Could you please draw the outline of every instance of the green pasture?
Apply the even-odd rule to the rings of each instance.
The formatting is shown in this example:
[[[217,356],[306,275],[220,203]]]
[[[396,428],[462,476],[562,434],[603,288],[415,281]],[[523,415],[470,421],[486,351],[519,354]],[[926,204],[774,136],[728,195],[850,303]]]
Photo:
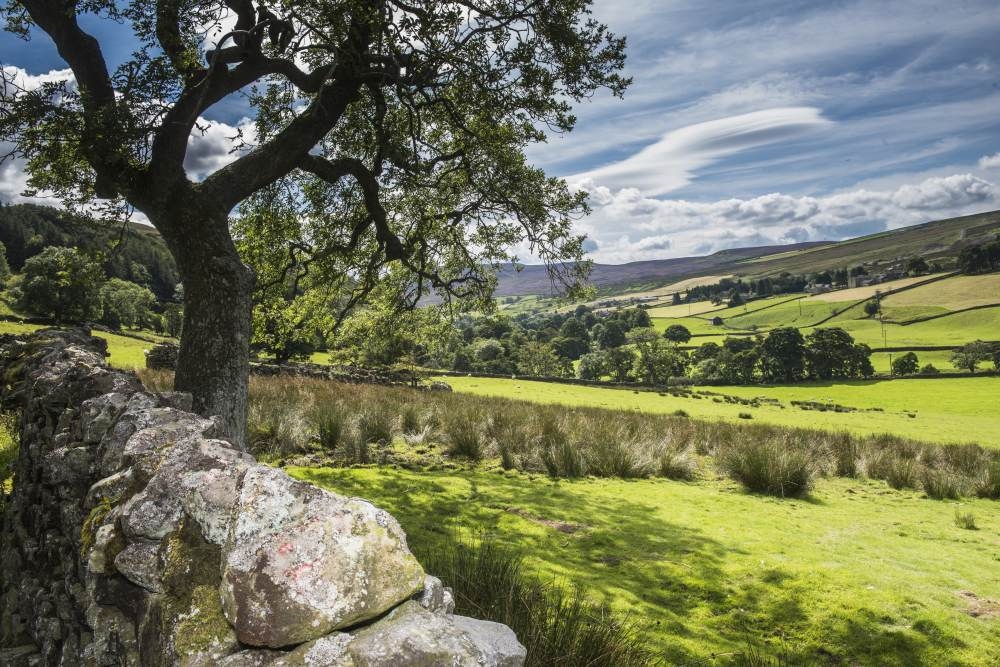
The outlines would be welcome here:
[[[982,275],[966,276],[956,276],[888,296],[883,301],[883,308],[912,306],[935,307],[948,310],[958,310],[971,307],[993,304],[1000,304],[1000,272]]]
[[[995,501],[942,502],[925,499],[920,493],[893,491],[883,483],[849,479],[821,480],[809,500],[789,500],[748,494],[713,475],[695,483],[655,480],[588,479],[568,481],[515,473],[454,471],[416,472],[379,467],[362,469],[290,468],[290,474],[340,493],[368,498],[398,517],[417,556],[456,534],[470,540],[488,536],[525,553],[527,568],[544,579],[583,586],[594,596],[606,599],[640,629],[662,664],[727,665],[733,654],[755,648],[770,661],[738,664],[937,665],[995,665],[1000,663],[1000,624],[995,616],[1000,598],[1000,518]],[[973,512],[980,530],[960,530],[954,520],[956,509]]]
[[[996,307],[956,313],[935,319],[907,325],[886,323],[884,340],[887,347],[929,346],[941,345],[959,346],[974,340],[1000,340],[1000,306]],[[859,342],[866,343],[874,348],[883,347],[882,327],[877,319],[839,319],[823,325],[841,327],[851,334]]]
[[[951,350],[919,351],[913,351],[917,356],[920,367],[931,364],[940,371],[949,373],[961,371],[953,366],[950,360],[953,353]],[[882,374],[889,374],[891,369],[891,361],[903,356],[907,352],[874,352],[871,356],[871,362],[877,373]],[[982,368],[990,368],[989,364],[984,364]]]
[[[798,327],[808,326],[829,317],[838,311],[851,306],[853,302],[833,302],[809,299],[799,299],[784,302],[767,309],[748,312],[744,314],[735,311],[730,317],[724,317],[724,324],[728,327],[740,329],[768,329],[791,326]]]
[[[456,391],[485,396],[498,396],[544,403],[668,413],[682,410],[694,418],[734,421],[747,412],[755,422],[796,427],[847,431],[860,434],[892,433],[900,436],[938,443],[975,442],[987,447],[1000,447],[1000,377],[814,382],[783,386],[696,387],[694,397],[647,391],[492,378],[453,376],[444,378]],[[781,406],[764,404],[754,407],[732,403],[704,392],[716,392],[744,398],[764,397],[780,400]],[[859,409],[851,412],[804,410],[791,404],[791,400],[830,403]]]
[[[674,325],[679,324],[685,327],[694,335],[698,336],[725,333],[737,333],[744,332],[747,330],[733,329],[718,325],[713,325],[709,319],[697,317],[685,317],[681,318],[651,318],[652,325],[656,331],[663,332],[668,327]],[[694,339],[690,344],[698,344],[698,339]]]
[[[687,304],[667,305],[654,307],[648,310],[648,314],[653,318],[678,318],[704,315],[708,318],[715,317],[715,311],[722,311],[728,308],[723,304],[714,304],[710,301],[706,300]],[[706,313],[713,313],[710,315],[705,315]]]
[[[155,343],[130,337],[98,331],[92,331],[93,335],[108,340],[109,362],[112,366],[128,370],[145,367],[145,357],[143,351],[149,348]],[[0,321],[0,333],[19,334],[26,334],[46,327],[42,325],[5,321]],[[156,341],[171,339],[145,332],[141,333]]]

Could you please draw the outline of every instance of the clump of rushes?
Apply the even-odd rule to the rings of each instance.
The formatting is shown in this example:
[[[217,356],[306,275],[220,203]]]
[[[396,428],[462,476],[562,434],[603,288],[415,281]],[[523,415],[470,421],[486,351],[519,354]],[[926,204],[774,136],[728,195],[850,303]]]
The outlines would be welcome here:
[[[546,584],[524,572],[521,555],[489,540],[473,543],[450,539],[429,549],[414,549],[426,569],[453,588],[457,612],[509,625],[527,650],[526,667],[643,667],[654,664],[642,638],[628,620],[605,605],[592,602],[580,587],[569,590],[554,584]]]
[[[444,427],[444,434],[447,445],[447,451],[449,455],[465,458],[475,462],[481,460],[483,455],[483,438],[477,423],[468,419],[463,415],[457,415],[446,420]]]
[[[373,405],[359,414],[357,427],[359,439],[368,444],[386,444],[392,441],[392,426],[393,416],[384,405]]]
[[[317,434],[320,447],[327,452],[334,452],[344,439],[347,428],[347,419],[339,405],[334,404],[325,407],[317,419]]]
[[[783,497],[802,497],[807,495],[813,486],[815,471],[815,466],[807,451],[789,438],[770,438],[763,440],[729,444],[719,453],[718,462],[720,468],[751,491]]]
[[[955,512],[955,516],[954,520],[957,527],[968,530],[978,530],[975,516],[973,512],[969,511],[957,510]]]

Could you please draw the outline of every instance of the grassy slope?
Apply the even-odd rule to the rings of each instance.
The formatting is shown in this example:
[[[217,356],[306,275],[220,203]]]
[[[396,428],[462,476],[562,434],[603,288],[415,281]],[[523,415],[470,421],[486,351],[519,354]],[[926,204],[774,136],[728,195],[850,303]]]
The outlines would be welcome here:
[[[774,275],[783,271],[799,274],[875,261],[926,254],[929,250],[931,259],[939,254],[955,256],[958,250],[952,250],[953,244],[963,241],[980,241],[990,239],[1000,225],[1000,212],[994,211],[985,213],[933,222],[858,238],[821,247],[773,255],[744,261],[735,272],[747,275]]]
[[[794,664],[923,665],[994,665],[1000,661],[1000,623],[967,615],[962,590],[984,598],[1000,600],[1000,581],[994,576],[1000,559],[1000,516],[993,501],[970,501],[962,506],[975,512],[981,531],[957,529],[953,520],[956,504],[922,499],[918,494],[892,491],[880,483],[849,480],[823,480],[809,501],[790,501],[744,494],[730,483],[714,480],[698,482],[590,480],[570,482],[484,472],[417,473],[388,469],[294,469],[291,474],[343,493],[367,497],[398,516],[418,554],[451,530],[472,532],[480,530],[525,551],[529,564],[541,575],[579,583],[608,598],[646,632],[667,664],[726,664],[711,657],[745,649],[746,638],[774,640]],[[582,524],[586,529],[568,535],[541,524],[539,518]],[[503,509],[517,508],[532,519]]]
[[[743,405],[716,402],[709,397],[699,399],[619,389],[489,378],[443,377],[457,391],[481,395],[526,399],[537,402],[666,413],[683,410],[694,418],[737,420],[740,413],[749,412],[757,422],[799,427],[849,431],[862,434],[890,433],[922,440],[945,443],[975,441],[984,446],[1000,448],[1000,377],[815,383],[770,387],[763,386],[702,388],[747,398],[763,396],[779,399],[784,407],[765,405],[749,408]],[[806,411],[790,405],[791,400],[831,402],[857,408],[881,407],[885,411],[831,412]]]
[[[848,302],[871,298],[878,293],[883,293],[889,290],[894,290],[909,286],[917,283],[921,283],[945,274],[938,273],[928,275],[903,278],[878,284],[832,291],[815,295],[811,300]]]

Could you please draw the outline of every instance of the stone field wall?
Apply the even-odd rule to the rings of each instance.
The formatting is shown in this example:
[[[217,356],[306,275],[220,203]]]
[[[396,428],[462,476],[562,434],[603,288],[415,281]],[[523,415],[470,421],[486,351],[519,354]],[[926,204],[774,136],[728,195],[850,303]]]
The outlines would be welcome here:
[[[393,516],[362,499],[344,497],[293,479],[219,438],[214,420],[190,413],[190,395],[147,393],[134,375],[106,367],[102,341],[80,332],[44,331],[27,338],[0,337],[0,373],[4,408],[20,411],[20,450],[15,465],[14,488],[3,513],[0,549],[0,665],[166,665],[386,667],[421,666],[520,667],[526,654],[509,627],[453,614],[452,594],[437,578],[427,575],[407,547],[405,535]]]

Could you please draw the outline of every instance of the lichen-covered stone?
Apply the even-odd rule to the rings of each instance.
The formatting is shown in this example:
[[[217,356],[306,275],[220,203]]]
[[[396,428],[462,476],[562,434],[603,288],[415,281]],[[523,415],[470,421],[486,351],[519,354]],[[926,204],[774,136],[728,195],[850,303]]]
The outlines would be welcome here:
[[[125,394],[117,392],[113,392],[84,401],[81,406],[80,422],[81,442],[88,445],[99,443],[127,405],[129,397]]]
[[[162,567],[159,556],[159,544],[138,541],[128,542],[124,548],[114,559],[115,569],[131,582],[151,592],[163,592],[162,573]]]
[[[352,667],[426,667],[434,665],[448,665],[456,667],[522,667],[527,652],[508,627],[493,622],[483,627],[466,621],[474,620],[456,616],[436,614],[424,609],[416,601],[410,601],[396,609],[382,620],[358,631],[345,649]]]
[[[508,626],[494,622],[457,615],[448,617],[457,629],[465,633],[476,646],[480,653],[480,664],[496,667],[522,667],[526,658],[526,650],[517,639],[515,634]]]
[[[242,643],[277,648],[300,643],[377,616],[423,589],[424,572],[407,547],[403,531],[392,516],[367,502],[336,495],[292,479],[281,471],[259,466],[248,470],[244,476],[230,537],[223,555],[222,604]]]
[[[440,579],[430,575],[425,576],[424,590],[416,598],[422,607],[434,613],[449,614],[454,612],[454,600],[451,590],[445,587]]]

